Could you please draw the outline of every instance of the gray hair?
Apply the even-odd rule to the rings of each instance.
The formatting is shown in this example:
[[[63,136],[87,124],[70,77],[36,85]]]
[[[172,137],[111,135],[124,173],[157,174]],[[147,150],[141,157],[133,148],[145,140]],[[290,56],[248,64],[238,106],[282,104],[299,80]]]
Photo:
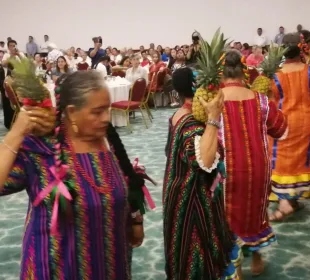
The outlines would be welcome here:
[[[68,105],[74,105],[77,109],[81,109],[85,105],[87,96],[90,92],[107,88],[103,78],[102,77],[101,73],[95,70],[91,70],[89,71],[78,71],[63,77],[61,76],[56,84],[60,86],[60,95],[59,110],[63,112]]]
[[[139,53],[135,53],[129,56],[131,57],[128,58],[133,59],[140,59],[140,54]]]

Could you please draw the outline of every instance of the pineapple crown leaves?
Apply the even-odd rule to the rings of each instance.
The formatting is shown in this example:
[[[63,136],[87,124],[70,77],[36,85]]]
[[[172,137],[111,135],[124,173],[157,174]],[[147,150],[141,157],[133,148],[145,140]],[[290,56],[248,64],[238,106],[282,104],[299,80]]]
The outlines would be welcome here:
[[[198,73],[196,81],[198,87],[207,87],[210,85],[218,86],[220,84],[222,68],[223,63],[225,59],[224,52],[225,54],[225,49],[227,45],[227,39],[224,39],[224,35],[219,28],[214,35],[211,43],[204,40],[201,35],[199,35],[201,44],[200,51],[197,61],[197,71]]]
[[[284,46],[279,46],[272,43],[271,43],[268,54],[260,65],[259,67],[262,72],[263,75],[271,79],[272,79],[275,73],[280,69],[280,65],[283,59],[284,54],[287,52],[288,48],[282,47]]]
[[[13,67],[12,75],[13,81],[13,87],[17,93],[20,98],[26,98],[38,101],[42,101],[50,97],[49,91],[45,87],[41,81],[36,75],[36,68],[32,60],[27,58],[23,58],[19,60],[13,58],[8,61]]]

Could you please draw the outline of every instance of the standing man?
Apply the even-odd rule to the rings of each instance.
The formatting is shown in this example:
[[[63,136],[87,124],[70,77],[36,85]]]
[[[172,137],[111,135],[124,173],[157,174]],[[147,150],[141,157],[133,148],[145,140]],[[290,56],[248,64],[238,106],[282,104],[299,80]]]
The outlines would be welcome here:
[[[264,48],[267,44],[267,37],[263,35],[263,31],[262,28],[258,28],[257,30],[257,34],[254,40],[254,45]]]
[[[4,76],[10,76],[11,74],[12,67],[10,67],[9,62],[10,59],[15,59],[19,60],[25,57],[23,53],[18,50],[17,46],[17,42],[15,40],[11,40],[7,42],[8,48],[8,52],[4,54],[2,61],[2,65],[4,70]],[[4,118],[4,124],[7,129],[9,129],[11,125],[13,119],[14,113],[14,111],[11,106],[10,101],[5,94],[1,94],[3,110]]]
[[[43,57],[47,57],[49,50],[48,51],[48,46],[50,42],[49,40],[49,36],[48,35],[44,35],[44,43],[41,44],[40,48],[41,56]]]
[[[89,55],[91,59],[92,63],[91,68],[93,69],[98,63],[100,59],[100,58],[105,56],[105,51],[106,50],[102,49],[102,38],[100,37],[94,37],[93,39],[94,47],[89,49]]]
[[[35,55],[38,51],[38,47],[36,43],[35,44],[33,36],[29,36],[29,40],[27,44],[26,43],[26,48],[27,56],[30,57],[34,57]]]
[[[300,35],[303,28],[304,27],[300,24],[298,24],[297,27],[297,31]]]
[[[2,66],[7,67],[8,65],[8,60],[11,58],[20,59],[25,57],[25,55],[21,52],[18,50],[17,46],[17,42],[14,40],[9,40],[7,44],[8,48],[8,52],[4,54],[2,61]]]
[[[274,42],[280,46],[281,44],[282,46],[282,42],[285,35],[284,28],[284,27],[281,26],[279,29],[279,34],[276,35],[275,40]]]

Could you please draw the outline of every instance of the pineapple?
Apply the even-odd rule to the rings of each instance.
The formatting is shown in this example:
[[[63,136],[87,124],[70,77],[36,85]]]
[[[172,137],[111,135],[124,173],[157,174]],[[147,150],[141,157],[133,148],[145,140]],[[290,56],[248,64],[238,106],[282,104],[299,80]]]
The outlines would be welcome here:
[[[44,112],[49,114],[51,123],[55,124],[55,111],[52,105],[50,94],[49,90],[45,87],[41,79],[35,75],[35,66],[32,60],[27,58],[24,58],[20,60],[10,59],[9,63],[11,63],[13,67],[12,76],[12,86],[16,93],[18,99],[23,105],[27,106],[35,106]],[[41,132],[35,129],[33,132],[34,135],[41,136]],[[52,127],[50,133],[53,129]]]
[[[274,76],[275,73],[280,69],[280,65],[284,55],[287,50],[288,49],[283,47],[272,44],[271,45],[269,51],[268,56],[266,56],[264,60],[259,67],[261,69],[262,73],[262,74],[255,79],[251,87],[251,89],[260,93],[267,95],[271,92],[272,80]]]
[[[48,90],[44,85],[40,79],[36,76],[35,71],[35,66],[32,60],[27,58],[24,58],[20,60],[14,59],[10,59],[9,63],[11,63],[14,69],[12,73],[13,83],[12,85],[18,96],[18,98],[22,103],[24,99],[29,99],[38,103],[42,102],[46,99],[50,99],[50,94]]]
[[[203,122],[207,122],[207,117],[205,113],[205,110],[199,101],[198,97],[202,97],[205,101],[209,102],[214,99],[217,93],[220,83],[222,74],[222,66],[225,59],[224,50],[227,45],[227,39],[224,39],[224,34],[218,29],[214,35],[210,45],[207,41],[206,41],[200,36],[201,47],[200,50],[200,54],[197,61],[197,72],[196,83],[198,88],[193,99],[193,103],[192,108],[194,118],[199,121]]]

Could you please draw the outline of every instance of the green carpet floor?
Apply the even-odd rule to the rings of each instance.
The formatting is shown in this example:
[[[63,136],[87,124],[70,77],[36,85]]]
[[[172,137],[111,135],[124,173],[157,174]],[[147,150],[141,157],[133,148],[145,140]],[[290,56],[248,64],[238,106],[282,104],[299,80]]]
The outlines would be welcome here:
[[[128,152],[133,161],[137,156],[141,162],[146,168],[149,175],[158,182],[158,186],[148,185],[157,205],[155,211],[148,213],[145,220],[146,239],[142,247],[134,250],[133,269],[133,280],[165,280],[162,229],[162,209],[161,200],[163,175],[166,161],[164,151],[167,135],[167,129],[168,119],[174,111],[165,109],[154,112],[155,119],[148,129],[145,128],[139,114],[132,120],[134,132],[130,135],[124,127],[119,130]],[[266,261],[266,270],[264,274],[254,279],[261,280],[286,280],[291,279],[310,280],[310,205],[308,201],[304,210],[282,223],[273,225],[278,237],[278,245],[265,249],[264,254]],[[19,279],[19,266],[23,226],[28,202],[27,194],[23,192],[11,196],[0,198],[0,280],[8,280]],[[249,268],[249,259],[244,260],[244,279],[252,279]],[[0,139],[7,132],[3,127],[2,112],[0,112]]]

